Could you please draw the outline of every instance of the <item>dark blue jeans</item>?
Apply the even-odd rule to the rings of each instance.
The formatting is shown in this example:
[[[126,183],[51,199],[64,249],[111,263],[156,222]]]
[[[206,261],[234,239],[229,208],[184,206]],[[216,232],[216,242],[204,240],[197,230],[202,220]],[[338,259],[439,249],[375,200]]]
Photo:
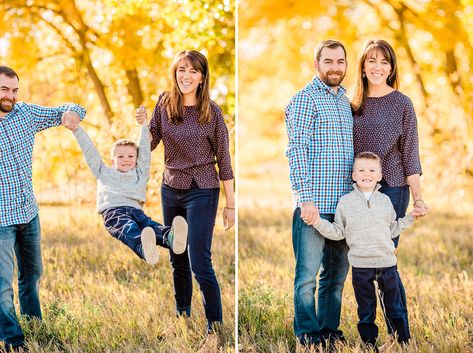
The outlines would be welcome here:
[[[294,285],[294,331],[300,342],[305,345],[310,344],[316,344],[326,339],[332,340],[341,339],[344,335],[339,329],[343,286],[349,269],[349,265],[347,257],[348,247],[345,240],[335,241],[324,238],[314,227],[306,224],[300,217],[300,207],[293,212],[292,234],[293,246],[296,263]],[[320,271],[317,306],[317,310],[314,296],[317,286],[317,275]],[[334,215],[322,214],[321,217],[333,222]]]
[[[396,213],[396,219],[404,217],[406,213],[408,207],[410,195],[409,186],[397,187],[389,187],[383,180],[381,183],[381,187],[379,191],[387,195],[390,199],[393,205],[394,209]],[[407,308],[407,300],[404,285],[403,287],[402,281],[399,281],[400,284],[401,300],[403,304],[405,313],[405,318],[407,322],[408,313]],[[400,236],[393,239],[396,248],[398,247]],[[392,334],[391,328],[386,320],[387,325],[389,334]],[[409,326],[408,331],[409,333]]]
[[[401,295],[400,288],[402,285],[396,266],[385,268],[352,268],[352,281],[355,295],[358,306],[358,318],[359,316],[358,330],[364,343],[368,344],[375,345],[378,337],[378,328],[375,323],[377,302],[374,281],[377,281],[380,292],[380,297],[388,324],[397,335],[399,343],[406,343],[410,337],[407,318],[404,311],[404,306],[401,300]]]
[[[142,259],[144,259],[141,238],[141,232],[146,227],[151,227],[154,231],[156,235],[156,244],[169,249],[166,239],[166,236],[171,227],[166,227],[154,221],[143,212],[143,210],[133,207],[125,206],[120,207],[115,207],[107,209],[102,213],[104,220],[106,230],[115,238],[119,240],[131,249],[136,255]]]
[[[14,266],[13,252],[16,256],[18,268],[18,277],[19,297],[21,314],[31,317],[35,317],[41,320],[42,318],[39,299],[39,291],[38,282],[43,272],[40,241],[41,242],[39,217],[37,214],[29,223],[0,227],[0,340],[5,342],[6,348],[19,346],[24,343],[24,336],[16,316],[13,298],[13,290],[12,286]]]
[[[209,326],[214,322],[222,322],[222,309],[220,289],[212,264],[211,255],[211,249],[212,239],[219,198],[219,189],[200,189],[196,187],[183,190],[173,188],[163,184],[161,190],[164,224],[170,225],[174,217],[179,215],[185,218],[188,224],[188,248],[183,254],[177,255],[171,252],[171,262],[173,269],[173,273],[176,307],[177,313],[190,315],[192,292],[192,271],[199,285],[203,296],[205,313]]]

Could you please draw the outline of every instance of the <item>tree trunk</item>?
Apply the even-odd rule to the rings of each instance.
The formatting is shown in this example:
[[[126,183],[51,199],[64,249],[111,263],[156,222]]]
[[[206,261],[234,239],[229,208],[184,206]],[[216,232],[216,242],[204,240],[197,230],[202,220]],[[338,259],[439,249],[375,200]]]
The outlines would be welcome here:
[[[128,92],[132,97],[135,108],[138,108],[143,102],[143,96],[137,71],[136,68],[134,68],[130,70],[126,70],[126,75],[128,80],[127,85]]]

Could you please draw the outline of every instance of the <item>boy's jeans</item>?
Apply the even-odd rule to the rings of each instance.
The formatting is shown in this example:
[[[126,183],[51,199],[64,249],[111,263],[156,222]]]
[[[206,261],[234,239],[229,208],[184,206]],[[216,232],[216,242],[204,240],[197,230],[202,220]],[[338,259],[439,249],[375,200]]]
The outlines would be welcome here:
[[[115,238],[122,242],[135,252],[136,255],[143,259],[144,257],[141,240],[141,232],[146,227],[151,227],[154,231],[156,235],[156,244],[163,247],[168,248],[169,247],[165,238],[171,227],[166,227],[154,221],[143,212],[143,210],[134,207],[124,206],[106,209],[102,214],[104,220],[106,230]]]
[[[42,319],[39,299],[38,282],[42,274],[42,264],[40,240],[40,226],[39,217],[37,214],[29,223],[0,227],[0,340],[5,342],[6,348],[19,346],[24,343],[24,336],[16,316],[13,298],[13,290],[12,286],[14,266],[14,261],[13,250],[17,258],[18,270],[19,301],[20,301],[21,314]]]
[[[381,187],[379,191],[385,194],[389,197],[394,208],[396,213],[396,220],[405,216],[408,207],[410,196],[409,190],[409,186],[395,187],[389,187],[385,181],[381,181]],[[407,312],[407,300],[404,287],[402,281],[399,281],[400,285],[401,299],[405,311]],[[396,249],[398,247],[400,236],[393,239]],[[388,329],[388,333],[392,335],[391,328],[387,322]]]
[[[316,344],[326,339],[334,340],[342,338],[343,334],[339,329],[343,286],[349,269],[349,265],[347,257],[348,247],[345,240],[337,241],[326,239],[312,226],[307,225],[300,217],[300,207],[294,210],[292,232],[293,246],[296,262],[294,286],[294,332],[302,344]],[[318,307],[316,311],[314,294],[317,286],[316,276],[320,269],[318,296]],[[332,222],[334,215],[322,214],[321,217]]]
[[[177,314],[185,314],[190,317],[192,293],[192,271],[199,284],[203,297],[206,318],[210,328],[217,322],[222,322],[222,309],[220,288],[213,268],[211,256],[211,247],[219,197],[219,188],[203,189],[196,187],[188,189],[178,189],[162,184],[161,192],[164,224],[171,224],[173,218],[178,215],[182,216],[186,219],[189,228],[188,239],[188,248],[183,254],[177,255],[171,252],[171,261],[173,269],[173,275]]]
[[[374,281],[378,281],[378,286],[381,292],[382,303],[384,302],[385,311],[388,324],[394,332],[398,334],[398,341],[401,343],[406,342],[410,339],[407,313],[401,299],[400,284],[401,280],[398,274],[396,266],[386,268],[352,268],[352,281],[356,299],[358,306],[358,318],[359,316],[358,330],[364,343],[375,345],[378,335],[378,328],[375,323],[377,299]]]

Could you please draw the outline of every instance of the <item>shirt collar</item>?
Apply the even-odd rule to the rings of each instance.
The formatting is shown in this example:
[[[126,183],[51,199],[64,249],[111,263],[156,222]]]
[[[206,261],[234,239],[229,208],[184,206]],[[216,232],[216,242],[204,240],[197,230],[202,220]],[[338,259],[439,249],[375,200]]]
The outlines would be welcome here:
[[[324,83],[317,75],[315,75],[311,84],[319,89],[325,90],[334,95],[338,98],[346,93],[346,89],[341,85],[340,84],[337,93],[336,94],[333,88]]]
[[[354,190],[355,190],[361,194],[363,193],[358,187],[356,183],[351,184],[353,185]],[[374,192],[378,191],[381,187],[381,186],[378,182],[374,190],[372,191]]]

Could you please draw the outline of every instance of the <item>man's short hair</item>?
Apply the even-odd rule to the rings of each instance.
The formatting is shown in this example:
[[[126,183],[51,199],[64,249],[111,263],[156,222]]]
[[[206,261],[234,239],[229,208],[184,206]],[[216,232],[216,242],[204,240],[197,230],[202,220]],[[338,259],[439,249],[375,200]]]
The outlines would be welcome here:
[[[116,141],[115,141],[113,145],[112,144],[111,152],[112,160],[114,157],[116,152],[116,148],[119,146],[129,146],[134,147],[137,151],[138,153],[138,148],[137,144],[133,141],[128,139],[120,139]]]
[[[314,57],[317,62],[320,61],[321,54],[323,49],[326,48],[334,49],[338,47],[342,48],[344,52],[345,58],[346,60],[346,50],[343,44],[337,41],[333,40],[327,40],[320,42],[316,47],[314,51]]]
[[[355,157],[355,162],[359,159],[365,159],[376,160],[379,164],[381,168],[382,161],[381,163],[381,158],[376,154],[372,152],[366,151],[358,153]]]
[[[2,74],[10,78],[12,78],[16,77],[19,82],[19,78],[17,74],[12,68],[5,66],[0,66],[0,75]]]

